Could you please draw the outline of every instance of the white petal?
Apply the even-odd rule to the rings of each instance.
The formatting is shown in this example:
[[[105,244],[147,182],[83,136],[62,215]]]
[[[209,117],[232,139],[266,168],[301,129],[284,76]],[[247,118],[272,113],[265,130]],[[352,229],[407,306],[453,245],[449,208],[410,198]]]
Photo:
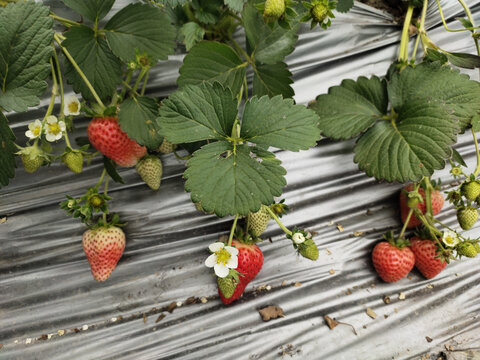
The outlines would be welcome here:
[[[63,133],[59,132],[61,133],[56,134],[55,136],[55,140],[59,140],[63,137]]]
[[[42,123],[41,121],[37,119],[38,120],[35,120],[33,124],[35,128],[36,127],[42,128],[40,127],[42,127]]]
[[[35,138],[34,134],[33,134],[32,130],[29,130],[25,132],[25,136],[31,139]]]
[[[232,256],[229,260],[226,265],[228,268],[235,269],[238,267],[238,256]]]
[[[230,246],[225,246],[225,249],[233,256],[231,257],[236,256],[237,256],[239,252],[237,248]]]
[[[64,122],[62,121],[60,121],[59,124],[59,126],[62,132],[66,130],[66,126]]]
[[[57,123],[58,119],[55,116],[51,115],[47,117],[46,120],[48,124],[53,124]]]
[[[50,142],[54,142],[56,139],[55,135],[48,132],[47,132],[46,136],[46,140]]]
[[[221,242],[216,242],[214,243],[209,246],[209,250],[213,252],[217,252],[223,248],[224,246],[225,245]]]
[[[229,274],[229,270],[225,264],[216,264],[214,267],[215,274],[219,277],[221,278],[225,278]]]
[[[216,256],[214,253],[207,258],[205,262],[205,266],[211,268],[215,266],[216,262]]]

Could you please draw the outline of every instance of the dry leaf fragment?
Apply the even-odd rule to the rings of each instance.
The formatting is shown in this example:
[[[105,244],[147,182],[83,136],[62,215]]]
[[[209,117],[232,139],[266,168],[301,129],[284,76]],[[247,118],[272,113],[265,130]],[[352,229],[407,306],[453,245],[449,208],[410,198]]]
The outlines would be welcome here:
[[[434,287],[434,285],[432,284],[428,284],[427,287],[429,289],[433,289]]]
[[[7,218],[5,217],[1,218],[0,219],[0,224],[5,223],[7,220]]]
[[[2,343],[1,345],[0,343],[0,350],[3,346]]]
[[[336,226],[339,232],[343,232],[344,231],[344,227],[340,224],[338,222]]]
[[[173,312],[173,311],[177,306],[177,302],[173,302],[169,304],[166,310],[171,313]]]
[[[328,315],[325,315],[324,318],[327,324],[332,331],[338,324],[349,326],[351,327],[355,335],[357,335],[357,333],[353,325],[347,323],[341,322],[340,322],[335,319],[330,318]]]
[[[297,282],[293,285],[296,287],[300,287],[302,284],[299,282]]]
[[[147,323],[147,317],[146,313],[143,313],[143,322],[146,323]]]
[[[193,297],[189,297],[185,302],[186,306],[187,305],[193,304],[197,302],[197,299],[196,298],[192,296]]]
[[[401,292],[400,294],[399,292],[399,298],[398,296],[399,300],[405,300],[406,296],[405,293]]]
[[[333,319],[326,315],[325,314],[324,318],[329,328],[332,330],[340,323],[337,320]]]
[[[37,337],[37,341],[40,340],[45,340],[49,339],[49,338],[47,334],[42,334],[38,339]],[[1,345],[0,347],[1,349]]]
[[[58,330],[58,334],[59,336],[63,336],[65,334],[65,330]]]
[[[429,342],[429,343],[433,341],[433,339],[428,336],[425,337],[427,342]]]
[[[206,297],[202,297],[200,300],[202,304],[204,304],[208,302],[208,299]]]
[[[391,301],[389,296],[385,296],[383,299],[383,300],[385,304],[389,304]]]
[[[371,308],[367,308],[366,313],[367,315],[373,319],[376,319],[377,315]]]
[[[284,313],[282,308],[276,305],[272,305],[259,310],[258,311],[261,316],[263,321],[268,321],[271,319],[275,319],[279,317],[285,317]]]
[[[359,237],[365,234],[365,232],[361,232],[357,231],[353,233],[354,238],[355,237]]]
[[[330,269],[329,272],[329,273],[333,275],[334,273],[335,275],[335,273],[334,269]]]
[[[327,225],[329,226],[333,226],[334,224],[333,220],[331,221],[329,221]]]
[[[326,250],[327,255],[331,255],[332,253],[328,248],[324,249]]]
[[[163,313],[159,315],[155,322],[156,323],[157,323],[164,319],[164,318],[167,316]]]

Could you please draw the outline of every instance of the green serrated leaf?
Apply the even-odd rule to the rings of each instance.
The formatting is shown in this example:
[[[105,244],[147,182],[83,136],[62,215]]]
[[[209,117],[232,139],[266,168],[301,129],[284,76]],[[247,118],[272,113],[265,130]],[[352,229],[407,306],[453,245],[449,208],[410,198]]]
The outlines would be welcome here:
[[[473,28],[474,26],[471,22],[471,21],[465,18],[457,17],[458,18],[454,18],[457,20],[461,22],[461,23],[464,27],[465,28]]]
[[[14,178],[16,165],[15,160],[15,153],[17,149],[14,142],[15,137],[8,124],[7,118],[0,111],[0,184],[4,186],[8,185],[10,179]]]
[[[171,25],[169,17],[159,8],[145,4],[137,3],[130,4],[121,10],[111,18],[105,26],[106,36],[113,53],[126,62],[133,61],[136,59],[136,52],[141,54],[146,53],[155,60],[166,60],[169,55],[174,54],[176,33],[175,28]]]
[[[247,63],[242,61],[240,58],[230,46],[217,42],[204,41],[196,44],[186,56],[183,64],[179,71],[178,85],[181,87],[191,84],[199,84],[205,81],[212,82],[217,81],[226,87],[230,88],[234,94],[239,94],[245,74]]]
[[[213,212],[220,217],[239,214],[244,216],[259,209],[262,204],[269,205],[273,203],[275,196],[281,196],[282,188],[286,183],[284,176],[286,172],[272,153],[263,152],[264,157],[252,157],[252,148],[246,145],[237,145],[235,154],[233,144],[223,141],[218,141],[204,146],[194,154],[187,164],[188,168],[183,175],[186,179],[185,188],[191,195],[192,201],[201,203],[206,212]]]
[[[452,158],[454,162],[461,165],[465,167],[467,167],[467,165],[460,153],[456,150],[457,149],[452,148]]]
[[[245,3],[248,0],[224,0],[225,5],[226,5],[232,10],[236,12],[241,12]]]
[[[310,107],[319,115],[319,126],[323,135],[336,139],[346,139],[355,137],[369,128],[386,113],[388,105],[388,99],[385,81],[375,76],[369,79],[361,76],[356,82],[352,80],[344,80],[340,86],[336,86],[329,89],[329,94],[320,95]]]
[[[446,55],[450,63],[458,67],[470,69],[474,69],[480,67],[480,56],[471,54],[463,53],[447,53]]]
[[[93,22],[97,22],[105,17],[105,16],[110,10],[114,4],[115,0],[62,0],[66,5],[88,19]]]
[[[276,23],[272,30],[264,21],[262,17],[252,4],[247,4],[244,9],[242,17],[246,34],[250,48],[254,57],[255,61],[265,64],[275,64],[284,60],[285,57],[293,51],[298,37],[297,33],[299,26],[298,22],[292,21],[291,25],[292,29],[288,30],[281,27]]]
[[[431,62],[440,61],[441,64],[446,64],[448,63],[448,59],[446,55],[436,50],[430,49],[428,49],[426,54],[423,60],[425,62]]]
[[[104,167],[108,174],[112,179],[113,180],[118,183],[124,184],[124,181],[122,177],[117,172],[115,163],[110,159],[108,157],[104,156],[103,158],[104,162]]]
[[[7,111],[26,111],[28,107],[39,105],[39,98],[47,88],[45,80],[50,72],[49,60],[52,54],[51,44],[53,40],[52,20],[49,16],[49,9],[41,4],[30,1],[11,3],[4,8],[0,8],[0,106]]]
[[[183,5],[189,1],[190,0],[153,0],[157,3],[163,5],[167,5],[171,7],[175,7],[181,5]]]
[[[290,85],[294,82],[291,79],[292,74],[288,69],[286,64],[280,61],[279,63],[270,65],[262,64],[255,64],[254,68],[253,87],[253,95],[261,96],[266,95],[270,97],[277,95],[281,95],[285,98],[292,98],[294,95],[294,91]]]
[[[216,82],[212,84],[208,83],[203,83],[197,86],[188,85],[183,88],[172,93],[168,99],[164,100],[159,112],[159,116],[157,120],[160,127],[160,133],[170,141],[176,144],[192,142],[209,139],[222,139],[231,135],[232,128],[237,115],[237,102],[228,88],[225,89],[220,83]]]
[[[354,161],[358,163],[360,169],[365,171],[369,176],[373,176],[378,179],[384,179],[390,182],[395,181],[403,183],[409,181],[418,181],[423,176],[431,176],[434,170],[445,168],[445,159],[450,156],[450,146],[456,141],[456,134],[459,130],[447,115],[444,107],[433,102],[429,103],[421,100],[412,101],[398,109],[398,118],[394,121],[380,121],[360,137],[354,149],[355,155]]]
[[[194,22],[188,22],[181,27],[180,31],[184,38],[184,43],[188,52],[191,48],[203,39],[205,34],[205,30],[201,26]]]
[[[134,139],[140,144],[145,146],[150,149],[156,149],[161,145],[163,138],[159,133],[159,127],[156,121],[159,107],[155,99],[146,97],[140,97],[136,98],[130,98],[126,100],[120,105],[119,118],[119,123],[123,131],[127,133],[129,137]]]
[[[109,98],[113,93],[117,85],[121,83],[122,72],[120,60],[112,53],[107,44],[106,40],[101,37],[96,36],[94,31],[90,28],[86,26],[81,25],[71,27],[71,29],[65,33],[66,39],[62,43],[70,53],[98,94],[101,99]],[[74,89],[77,93],[81,92],[82,96],[88,100],[93,100],[93,96],[90,91],[69,61],[66,61],[66,67],[65,76]]]
[[[294,105],[293,99],[284,99],[280,96],[276,96],[272,98],[266,96],[259,98],[253,97],[246,103],[242,118],[241,133],[241,138],[257,144],[266,145],[293,151],[305,150],[312,146],[316,146],[316,141],[320,139],[320,131],[317,126],[318,120],[318,116],[312,111],[301,105]]]
[[[466,75],[462,74],[458,71],[437,63],[422,63],[414,68],[409,67],[405,68],[402,72],[393,76],[391,81],[388,85],[388,94],[394,109],[399,108],[413,100],[419,99],[423,99],[436,102],[444,106],[448,114],[451,121],[458,121],[462,131],[470,124],[472,117],[476,114],[480,113],[480,83],[468,79],[470,78]]]
[[[354,1],[352,0],[338,0],[337,4],[336,9],[338,12],[345,13],[349,11],[353,6],[354,5]]]
[[[193,13],[196,19],[202,23],[207,24],[214,24],[218,21],[220,14],[220,9],[223,4],[223,0],[192,0],[191,5],[193,9]]]

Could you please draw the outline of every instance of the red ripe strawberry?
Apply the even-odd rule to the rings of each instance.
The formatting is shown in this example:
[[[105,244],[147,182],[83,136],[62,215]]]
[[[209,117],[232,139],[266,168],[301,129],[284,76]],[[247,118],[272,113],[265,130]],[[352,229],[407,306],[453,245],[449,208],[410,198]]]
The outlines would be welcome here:
[[[448,263],[440,258],[435,258],[438,254],[436,253],[437,247],[434,241],[421,239],[417,237],[413,237],[410,241],[410,247],[415,255],[415,265],[425,278],[430,279],[434,277],[440,273],[446,266]]]
[[[376,245],[372,253],[373,264],[377,272],[382,279],[387,282],[395,282],[406,276],[412,269],[415,263],[415,257],[412,251],[407,246],[401,249],[384,240]]]
[[[400,203],[401,219],[404,224],[407,217],[410,209],[407,204],[408,198],[407,194],[403,190],[409,192],[414,190],[413,184],[408,184],[400,193]],[[444,198],[439,190],[434,190],[431,195],[432,209],[433,215],[438,214],[441,210],[444,204]],[[423,202],[418,203],[417,207],[424,215],[426,212],[426,207],[425,192],[423,188],[419,187],[418,192],[423,198]],[[422,223],[413,213],[406,228],[411,228],[416,227],[422,224]]]
[[[88,125],[88,135],[90,143],[100,152],[114,161],[121,166],[128,167],[135,166],[139,159],[145,155],[147,151],[145,147],[140,145],[134,140],[130,139],[126,133],[121,130],[117,117],[102,117],[98,118],[94,118]]]
[[[232,242],[232,246],[236,247],[239,251],[238,256],[238,266],[235,270],[244,275],[239,275],[239,281],[232,296],[228,298],[225,298],[219,288],[219,294],[221,299],[224,304],[228,304],[239,298],[250,281],[252,281],[260,271],[263,264],[263,254],[258,246],[254,244],[246,244],[234,239]]]
[[[125,234],[120,228],[113,226],[107,227],[102,227],[93,230],[89,230],[84,233],[82,238],[83,248],[91,267],[92,274],[95,280],[100,281],[104,281],[111,275],[124,251],[125,245]]]

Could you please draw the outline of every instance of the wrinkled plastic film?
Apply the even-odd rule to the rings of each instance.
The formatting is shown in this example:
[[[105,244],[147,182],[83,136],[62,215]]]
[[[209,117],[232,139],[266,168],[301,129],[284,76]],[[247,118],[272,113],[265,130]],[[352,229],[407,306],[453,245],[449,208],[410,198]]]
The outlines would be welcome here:
[[[114,198],[110,207],[126,221],[127,245],[123,256],[111,277],[104,284],[93,281],[81,244],[81,236],[85,229],[76,219],[67,218],[58,205],[65,195],[79,196],[96,183],[104,164],[98,158],[79,175],[70,174],[59,162],[40,169],[33,177],[20,168],[9,186],[0,189],[0,213],[8,219],[0,225],[0,351],[0,359],[274,359],[282,358],[317,359],[416,359],[429,352],[433,360],[443,350],[451,360],[467,352],[480,352],[479,298],[480,262],[478,258],[452,262],[434,279],[426,280],[414,269],[410,277],[393,284],[384,283],[376,275],[370,261],[370,251],[386,230],[400,228],[397,200],[400,184],[380,183],[360,172],[353,162],[353,141],[335,142],[324,140],[315,148],[298,153],[282,152],[276,153],[288,173],[283,197],[292,210],[282,219],[287,227],[300,226],[313,232],[321,254],[316,262],[297,257],[291,244],[272,221],[264,237],[273,239],[259,244],[266,258],[262,270],[248,287],[243,298],[227,308],[218,300],[215,280],[203,263],[208,254],[207,246],[229,231],[233,219],[198,213],[183,188],[184,164],[172,155],[162,156],[164,176],[160,190],[154,194],[140,179],[134,169],[120,169],[126,185],[112,184],[110,194]],[[338,15],[329,31],[302,29],[297,47],[287,60],[295,81],[296,102],[305,104],[343,79],[384,74],[397,55],[401,28],[390,15],[357,2],[351,13]],[[431,2],[427,17],[427,31],[437,45],[448,50],[473,52],[474,46],[468,32],[448,33],[442,28],[435,4]],[[148,93],[152,96],[166,96],[173,90],[183,56],[179,53],[152,70]],[[48,101],[47,93],[39,108],[22,114],[9,114],[8,118],[19,141],[23,140],[26,124],[44,114]],[[457,148],[472,169],[475,165],[475,154],[471,135],[459,135]],[[263,322],[256,310],[271,304],[282,306],[286,317]],[[457,1],[443,0],[444,14],[453,28],[453,18],[463,15]],[[455,210],[447,204],[439,219],[450,226],[456,225]],[[354,326],[357,336],[348,325],[339,325],[331,331],[323,320],[324,314]],[[59,1],[47,1],[60,16],[73,16]],[[448,168],[436,173],[448,190],[452,179]],[[88,119],[77,119],[75,136],[84,136]],[[476,23],[480,23],[480,6],[469,0]],[[206,298],[206,303],[185,304],[190,297]],[[465,233],[472,237],[479,237],[479,226]],[[378,315],[374,320],[365,313],[369,307]],[[182,305],[168,312],[167,306],[177,302]],[[270,285],[270,290],[253,291],[263,285]],[[127,2],[117,1],[114,8],[119,9]],[[475,80],[479,72],[467,71]],[[385,295],[391,298],[389,305],[383,302]]]

